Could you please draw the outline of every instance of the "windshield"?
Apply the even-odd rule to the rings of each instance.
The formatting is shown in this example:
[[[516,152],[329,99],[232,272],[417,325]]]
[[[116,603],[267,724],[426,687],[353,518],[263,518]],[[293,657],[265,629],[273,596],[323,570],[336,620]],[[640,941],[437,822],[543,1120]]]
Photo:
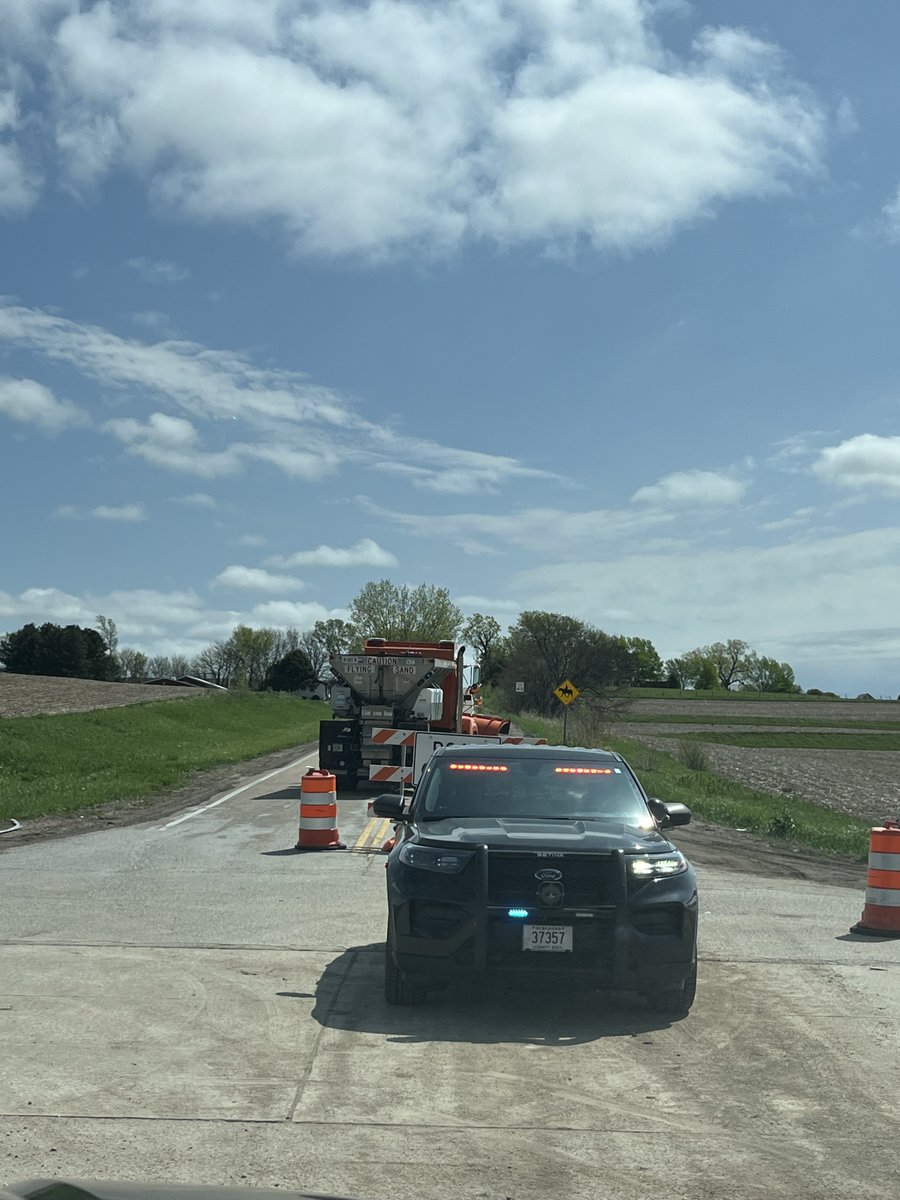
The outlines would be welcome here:
[[[522,760],[454,760],[447,758],[436,761],[429,774],[422,796],[416,806],[417,818],[427,820],[438,820],[453,817],[527,817],[585,819],[644,824],[648,823],[648,811],[643,797],[627,767],[613,763],[561,761],[547,758]]]

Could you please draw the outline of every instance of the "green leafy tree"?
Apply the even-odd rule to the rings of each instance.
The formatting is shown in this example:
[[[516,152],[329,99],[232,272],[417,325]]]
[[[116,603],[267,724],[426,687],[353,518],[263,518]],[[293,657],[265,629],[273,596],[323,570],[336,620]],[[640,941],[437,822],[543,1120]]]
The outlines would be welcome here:
[[[109,653],[102,637],[96,630],[70,625],[63,627],[49,622],[38,627],[30,623],[18,630],[6,635],[0,642],[0,656],[6,671],[13,673],[107,680],[114,679],[118,669],[117,661]]]
[[[277,631],[270,628],[255,629],[245,625],[237,625],[233,631],[229,640],[237,667],[233,682],[243,683],[252,690],[257,690],[263,687],[268,670],[281,655]]]
[[[543,713],[558,711],[559,705],[553,694],[557,685],[567,678],[571,679],[583,694],[584,702],[607,714],[624,707],[625,700],[621,688],[630,681],[633,665],[630,654],[620,639],[568,615],[538,611],[521,613],[517,623],[509,630],[507,658],[501,676],[501,683],[510,705],[518,711],[525,703],[530,708]],[[525,683],[524,695],[514,691],[517,680]]]
[[[463,624],[463,615],[446,588],[424,583],[414,587],[399,585],[386,579],[379,581],[366,583],[350,604],[350,622],[356,639],[362,641],[370,637],[382,637],[388,640],[405,640],[427,642],[456,639]]]
[[[96,615],[96,622],[109,654],[115,657],[118,647],[118,636],[116,624],[112,619],[102,615]]]
[[[702,664],[694,685],[697,690],[716,690],[720,685],[720,678],[715,664],[711,659],[707,659]]]
[[[754,654],[747,642],[739,639],[729,639],[725,642],[716,642],[701,651],[705,658],[714,664],[718,678],[718,685],[727,690],[747,679],[752,669]]]
[[[664,674],[663,663],[652,642],[646,638],[632,636],[619,639],[623,648],[630,657],[630,677],[632,685],[639,686],[661,685]]]
[[[801,690],[796,683],[793,668],[786,662],[780,662],[770,657],[762,656],[756,659],[755,655],[749,675],[749,681],[753,687],[761,692],[772,693],[796,693]]]
[[[290,651],[271,666],[266,674],[265,685],[266,689],[283,692],[294,692],[315,688],[318,682],[318,676],[304,651],[300,647]]]
[[[698,648],[684,653],[680,656],[667,660],[665,664],[665,670],[672,676],[678,679],[680,688],[692,688],[698,686],[698,679],[705,666],[707,659],[702,648]]]
[[[146,655],[140,651],[129,647],[124,647],[118,651],[116,656],[119,668],[118,678],[124,681],[133,682],[144,682],[148,677],[148,671],[149,661]]]
[[[481,682],[486,685],[493,684],[498,678],[504,664],[505,647],[500,625],[495,618],[478,613],[474,613],[465,624],[461,634],[462,639],[472,648],[480,665],[480,674]]]
[[[330,659],[335,655],[353,652],[357,647],[358,639],[352,626],[347,622],[339,618],[317,621],[311,629],[301,634],[298,643],[309,659],[318,679],[323,680],[330,677]]]

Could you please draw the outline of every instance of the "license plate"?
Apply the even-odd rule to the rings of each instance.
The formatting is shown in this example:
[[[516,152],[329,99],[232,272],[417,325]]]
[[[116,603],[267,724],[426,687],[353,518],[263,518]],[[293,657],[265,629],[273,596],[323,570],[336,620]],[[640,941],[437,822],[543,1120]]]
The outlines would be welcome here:
[[[571,926],[531,925],[524,925],[522,931],[522,947],[524,951],[565,952],[571,952],[573,948],[573,930]]]

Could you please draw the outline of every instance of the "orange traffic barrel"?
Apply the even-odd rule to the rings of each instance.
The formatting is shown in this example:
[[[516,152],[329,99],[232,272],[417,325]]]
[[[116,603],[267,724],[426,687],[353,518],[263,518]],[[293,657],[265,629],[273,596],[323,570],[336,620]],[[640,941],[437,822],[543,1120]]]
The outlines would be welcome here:
[[[511,726],[510,721],[502,718],[489,716],[475,716],[476,732],[481,735],[486,736],[504,735],[509,734]]]
[[[296,850],[346,849],[339,836],[337,814],[337,792],[335,775],[322,769],[310,768],[301,779],[301,795],[299,815],[299,834]]]
[[[863,913],[859,922],[851,928],[851,932],[888,937],[900,937],[900,822],[885,820],[882,826],[871,829],[865,904]]]

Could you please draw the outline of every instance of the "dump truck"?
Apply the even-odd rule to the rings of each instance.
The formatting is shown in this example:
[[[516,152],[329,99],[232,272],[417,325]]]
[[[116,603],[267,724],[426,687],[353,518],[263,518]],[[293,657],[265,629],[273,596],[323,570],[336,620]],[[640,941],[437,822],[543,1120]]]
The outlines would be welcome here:
[[[428,643],[371,638],[365,641],[362,654],[337,654],[329,660],[334,679],[330,696],[332,719],[320,723],[319,766],[336,774],[339,790],[353,790],[362,782],[408,784],[409,750],[414,732],[496,737],[510,734],[509,720],[479,713],[478,684],[464,685],[464,647],[450,640]]]

